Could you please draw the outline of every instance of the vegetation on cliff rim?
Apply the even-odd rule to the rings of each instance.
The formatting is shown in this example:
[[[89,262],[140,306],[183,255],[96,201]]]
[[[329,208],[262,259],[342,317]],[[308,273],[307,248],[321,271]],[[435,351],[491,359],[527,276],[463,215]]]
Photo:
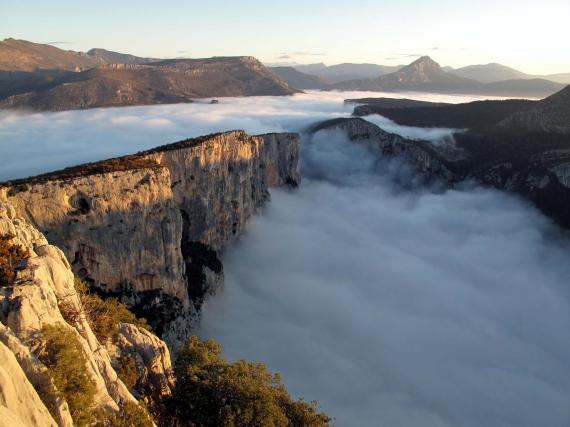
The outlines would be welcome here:
[[[143,169],[150,169],[162,167],[156,161],[148,158],[137,155],[126,156],[88,163],[66,168],[61,170],[47,173],[27,178],[19,179],[0,183],[0,187],[9,187],[8,196],[12,196],[21,191],[28,191],[29,185],[33,185],[58,180],[68,180],[92,175]]]
[[[263,364],[241,360],[232,364],[220,357],[221,346],[213,340],[202,342],[194,336],[180,349],[174,368],[176,384],[172,397],[166,402],[169,414],[173,418],[169,424],[179,426],[225,426],[229,427],[248,426],[284,426],[292,427],[311,426],[315,427],[328,426],[331,420],[327,415],[319,411],[315,402],[309,403],[302,400],[293,400],[282,384],[279,375],[268,372]]]

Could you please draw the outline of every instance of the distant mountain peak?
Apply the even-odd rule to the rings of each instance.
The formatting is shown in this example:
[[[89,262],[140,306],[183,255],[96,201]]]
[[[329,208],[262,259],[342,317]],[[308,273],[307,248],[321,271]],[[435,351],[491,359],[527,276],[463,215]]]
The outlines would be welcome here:
[[[444,72],[440,65],[428,56],[422,56],[411,63],[412,64],[407,65],[399,70],[398,73],[406,75],[413,76],[421,80],[429,80],[430,75],[445,73]]]
[[[438,74],[444,72],[440,65],[428,56],[421,56],[410,64],[400,69],[399,73],[407,74],[411,75],[415,75],[423,79],[428,76],[432,74]]]
[[[422,56],[401,70],[401,71],[405,71],[406,69],[411,70],[417,70],[421,72],[425,72],[426,73],[435,71],[439,72],[443,71],[440,65],[435,61],[428,56]]]

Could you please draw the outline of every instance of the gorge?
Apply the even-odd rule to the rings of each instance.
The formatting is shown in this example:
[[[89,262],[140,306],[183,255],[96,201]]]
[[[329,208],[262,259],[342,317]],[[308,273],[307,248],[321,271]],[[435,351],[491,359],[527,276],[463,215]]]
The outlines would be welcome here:
[[[223,280],[223,270],[218,254],[232,238],[242,233],[246,222],[269,198],[268,188],[283,185],[297,186],[300,181],[298,166],[299,154],[299,140],[296,134],[268,134],[253,138],[241,130],[182,141],[133,155],[85,165],[28,179],[13,181],[3,189],[5,200],[15,208],[16,214],[33,224],[63,250],[77,275],[99,293],[120,297],[134,313],[147,318],[154,330],[175,349],[188,339],[197,311],[205,296],[212,294],[220,287]]]
[[[449,187],[440,181],[456,181],[455,172],[429,155],[444,143],[453,143],[454,129],[421,129],[401,126],[380,117],[349,118],[354,106],[342,102],[356,94],[311,93],[285,98],[224,99],[218,103],[147,107],[26,115],[5,112],[0,118],[0,136],[26,152],[7,147],[2,170],[4,180],[13,180],[4,191],[14,210],[10,215],[24,217],[46,232],[49,241],[62,247],[75,271],[96,286],[123,293],[128,281],[141,291],[160,288],[184,302],[201,305],[202,321],[193,325],[203,338],[216,337],[231,360],[243,358],[265,361],[270,369],[279,371],[292,394],[318,400],[339,425],[352,425],[355,419],[368,426],[380,417],[392,426],[477,426],[499,418],[512,425],[563,425],[569,414],[564,404],[569,389],[567,363],[570,347],[565,327],[568,323],[567,259],[570,249],[563,233],[524,199],[467,182]],[[225,289],[202,302],[208,286],[190,292],[179,285],[190,271],[216,284],[221,260],[226,278]],[[100,163],[54,175],[19,181],[14,178],[139,151],[119,161],[120,168]],[[466,97],[422,95],[418,99],[456,103]],[[223,133],[155,148],[158,143],[227,130]],[[163,335],[172,345],[182,338],[175,326]],[[169,301],[143,313],[168,312]],[[303,182],[295,191],[273,188],[300,183],[299,164]],[[323,120],[334,120],[347,126],[323,126]],[[118,280],[105,276],[110,267]],[[71,157],[57,156],[58,151],[72,153]],[[194,259],[201,261],[197,272],[192,265]],[[394,155],[380,155],[382,146]],[[262,208],[270,191],[272,200]]]

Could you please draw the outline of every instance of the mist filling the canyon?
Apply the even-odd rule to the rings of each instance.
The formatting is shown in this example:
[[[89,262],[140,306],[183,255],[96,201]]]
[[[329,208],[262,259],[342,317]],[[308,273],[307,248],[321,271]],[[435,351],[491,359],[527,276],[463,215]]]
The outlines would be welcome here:
[[[469,186],[444,192],[415,188],[404,190],[400,184],[409,173],[403,164],[379,161],[364,147],[346,141],[341,134],[321,133],[305,142],[303,169],[305,181],[296,192],[275,191],[265,214],[255,219],[248,232],[225,256],[226,288],[204,308],[201,337],[213,336],[224,345],[225,353],[230,359],[249,358],[266,362],[269,368],[279,371],[288,387],[299,395],[317,399],[341,426],[362,425],[410,426],[563,425],[568,419],[570,341],[567,279],[570,273],[568,244],[549,238],[549,222],[523,201],[499,192]]]
[[[247,232],[224,253],[225,287],[205,305],[199,335],[220,341],[229,360],[244,358],[263,362],[282,375],[283,382],[294,395],[317,400],[338,426],[563,426],[570,420],[570,294],[568,285],[570,246],[560,231],[525,201],[507,194],[467,184],[453,190],[422,186],[404,163],[380,159],[369,147],[350,142],[340,133],[327,131],[303,136],[302,185],[294,191],[273,191],[271,202],[250,224]],[[253,133],[287,130],[299,132],[318,120],[349,114],[353,106],[344,106],[341,100],[355,96],[347,93],[313,93],[288,97],[223,99],[217,105],[193,104],[34,114],[5,114],[0,117],[0,139],[5,156],[0,160],[3,179],[16,178],[88,161],[129,153],[192,136],[238,128]],[[427,130],[399,126],[378,116],[369,119],[387,130],[414,138],[447,139],[452,130]],[[415,98],[462,102],[466,98],[424,95]]]

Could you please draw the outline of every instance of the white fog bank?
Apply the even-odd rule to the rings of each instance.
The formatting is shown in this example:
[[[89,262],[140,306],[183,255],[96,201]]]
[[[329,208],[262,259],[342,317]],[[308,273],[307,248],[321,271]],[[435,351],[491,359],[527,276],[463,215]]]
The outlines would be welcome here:
[[[570,245],[547,235],[557,235],[547,220],[522,200],[496,191],[467,187],[436,195],[427,191],[402,192],[392,181],[397,165],[377,161],[364,149],[333,133],[321,133],[304,148],[304,175],[320,179],[306,179],[296,192],[276,191],[264,214],[253,221],[248,232],[225,256],[226,289],[204,307],[200,336],[218,339],[230,359],[246,358],[265,362],[269,368],[280,372],[285,383],[295,395],[318,400],[325,411],[336,418],[338,426],[430,427],[435,426],[567,426],[570,421],[570,313],[569,309]]]
[[[383,93],[375,92],[310,92],[287,97],[219,98],[219,104],[210,104],[205,100],[190,104],[181,104],[98,109],[52,113],[23,113],[0,111],[0,181],[25,177],[84,163],[132,153],[183,139],[226,130],[242,129],[252,134],[283,131],[298,131],[318,120],[350,115],[354,105],[343,105],[343,99],[375,96],[408,97],[425,100],[431,97],[438,101],[453,102],[467,102],[478,98],[473,96]],[[395,125],[389,129],[396,132],[399,126]]]

